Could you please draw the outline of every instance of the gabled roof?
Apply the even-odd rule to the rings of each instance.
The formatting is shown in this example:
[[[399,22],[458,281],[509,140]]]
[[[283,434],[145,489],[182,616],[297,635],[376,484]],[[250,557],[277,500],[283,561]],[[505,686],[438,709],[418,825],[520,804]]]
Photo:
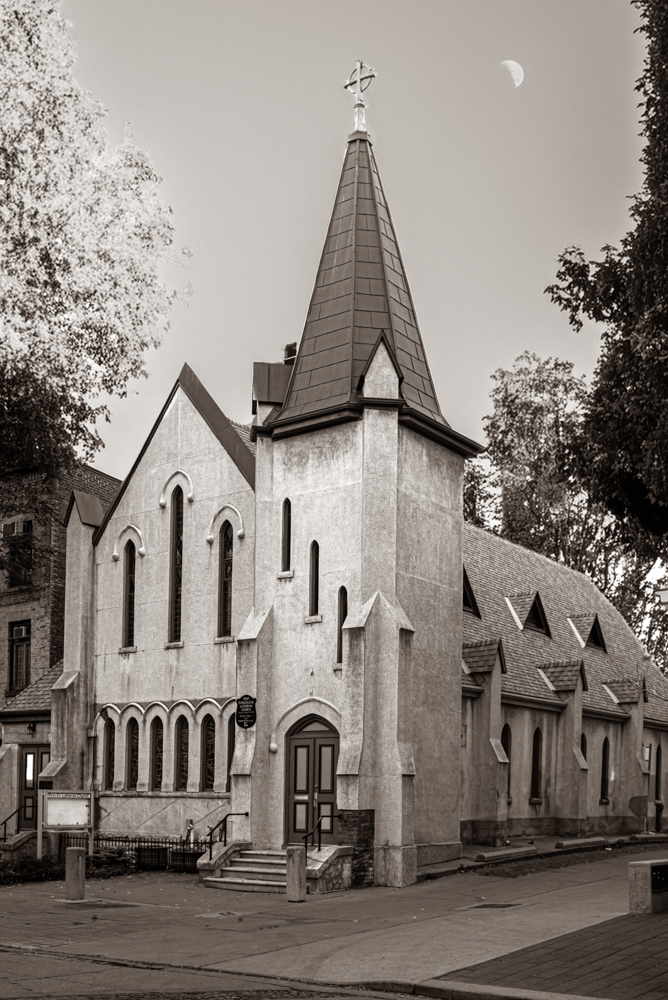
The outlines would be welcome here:
[[[361,413],[360,379],[383,330],[389,352],[401,378],[399,405],[402,421],[417,430],[441,436],[442,442],[467,454],[477,454],[481,447],[453,431],[440,410],[394,228],[377,167],[370,138],[367,132],[356,132],[350,135],[332,215],[303,332],[282,410],[263,426],[275,433],[289,433],[345,419],[358,419]]]
[[[544,632],[547,636],[551,635],[549,626],[538,591],[534,590],[527,593],[512,595],[507,598],[513,609],[522,628],[531,628]]]
[[[585,667],[582,658],[568,661],[557,661],[536,666],[546,675],[557,692],[563,691],[567,692],[575,690],[579,677],[582,677],[584,691],[588,691],[588,685]]]
[[[559,703],[558,693],[550,691],[536,668],[556,663],[584,662],[588,688],[583,695],[583,709],[602,710],[623,720],[629,716],[621,704],[616,704],[603,687],[604,683],[617,691],[617,682],[623,682],[622,697],[641,696],[642,680],[645,676],[648,701],[645,707],[646,725],[651,726],[652,720],[668,723],[668,680],[647,657],[642,646],[622,616],[587,577],[547,558],[465,523],[463,534],[463,560],[483,618],[463,614],[463,640],[467,643],[502,638],[507,669],[502,681],[502,692],[509,694],[527,695]],[[506,595],[539,591],[550,624],[551,638],[536,630],[518,628],[509,611]],[[581,645],[567,619],[578,613],[597,616],[606,639],[607,655],[595,648]]]
[[[91,526],[97,527],[101,524],[104,517],[104,511],[99,497],[77,490],[73,490],[69,502],[64,520],[64,526],[66,527],[69,521],[72,511],[76,505],[80,520],[84,524]]]
[[[121,486],[112,504],[106,512],[102,522],[93,534],[93,545],[97,544],[115,511],[148,447],[159,427],[177,391],[181,388],[214,434],[251,487],[255,490],[255,447],[250,438],[250,428],[232,421],[226,416],[189,366],[185,364],[131,469]]]
[[[606,678],[602,682],[612,693],[621,705],[638,703],[643,695],[643,687],[638,681],[631,678]]]
[[[587,614],[573,614],[569,616],[574,626],[584,645],[588,645],[606,651],[606,646],[602,631],[598,617],[595,613]]]
[[[34,682],[25,688],[5,705],[0,713],[0,717],[8,721],[17,716],[24,716],[32,714],[44,715],[51,712],[51,689],[63,670],[63,661],[61,660]]]
[[[481,616],[477,602],[466,571],[465,565],[463,568],[463,610],[473,614],[480,618]]]
[[[483,640],[475,642],[464,642],[462,649],[462,657],[470,673],[487,673],[493,670],[498,655],[500,661],[502,673],[507,671],[502,641],[500,638],[495,640]]]

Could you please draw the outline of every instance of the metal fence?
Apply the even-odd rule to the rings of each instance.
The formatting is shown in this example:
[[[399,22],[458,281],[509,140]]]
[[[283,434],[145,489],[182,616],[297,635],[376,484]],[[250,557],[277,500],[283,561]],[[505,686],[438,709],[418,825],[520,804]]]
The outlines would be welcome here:
[[[208,840],[190,839],[127,837],[101,834],[96,834],[94,838],[94,846],[96,850],[122,850],[126,856],[133,856],[136,870],[167,869],[177,871],[197,873],[197,860],[208,850]],[[73,833],[61,833],[59,843],[59,860],[65,862],[65,852],[68,847],[88,847],[88,835]]]

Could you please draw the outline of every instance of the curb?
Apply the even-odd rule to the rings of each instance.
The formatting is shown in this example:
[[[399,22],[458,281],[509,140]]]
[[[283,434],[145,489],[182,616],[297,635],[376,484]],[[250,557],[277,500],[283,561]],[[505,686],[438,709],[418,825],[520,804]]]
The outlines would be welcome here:
[[[533,990],[467,983],[451,980],[436,979],[424,981],[416,984],[410,983],[379,981],[367,981],[355,984],[357,988],[437,998],[444,1000],[603,1000],[599,997],[595,998],[571,994],[563,994]]]

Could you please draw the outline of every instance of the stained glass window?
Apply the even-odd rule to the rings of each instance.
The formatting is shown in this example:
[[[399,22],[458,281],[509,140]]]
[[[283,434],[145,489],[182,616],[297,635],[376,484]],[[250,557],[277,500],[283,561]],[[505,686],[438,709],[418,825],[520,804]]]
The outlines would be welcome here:
[[[203,790],[213,789],[214,785],[215,771],[215,739],[216,735],[215,722],[211,716],[207,715],[203,721],[202,726],[202,786]]]
[[[139,730],[137,720],[133,718],[128,721],[126,732],[127,754],[127,788],[132,790],[137,788],[139,755]]]
[[[132,541],[128,541],[125,547],[124,613],[123,622],[123,635],[122,644],[125,648],[134,646],[135,597],[135,546]]]
[[[233,564],[233,529],[229,522],[225,521],[220,530],[219,537],[219,610],[218,635],[222,637],[232,635],[232,586]]]
[[[113,789],[115,766],[115,725],[111,719],[107,719],[105,726],[105,733],[104,737],[105,747],[104,776],[104,789]]]
[[[155,718],[152,723],[151,728],[151,743],[152,765],[151,788],[154,790],[161,790],[163,777],[163,724],[161,718]]]
[[[176,487],[172,494],[171,501],[171,548],[169,642],[179,642],[181,638],[182,573],[183,569],[183,493],[180,487]]]
[[[176,767],[175,784],[177,790],[186,790],[188,782],[189,748],[189,728],[187,719],[182,715],[177,721],[175,733],[176,739]]]

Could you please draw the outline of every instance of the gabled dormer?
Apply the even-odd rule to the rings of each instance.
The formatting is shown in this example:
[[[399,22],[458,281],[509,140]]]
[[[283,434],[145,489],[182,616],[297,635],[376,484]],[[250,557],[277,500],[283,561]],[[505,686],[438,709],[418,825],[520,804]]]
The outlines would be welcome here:
[[[481,616],[478,605],[465,568],[463,566],[463,610],[481,619]]]
[[[607,652],[606,646],[603,634],[597,614],[572,615],[568,620],[582,648],[586,646],[601,649],[605,652]]]
[[[540,596],[537,590],[526,593],[511,596],[505,598],[508,607],[517,625],[520,630],[528,629],[534,631],[541,632],[548,637],[552,637]]]

